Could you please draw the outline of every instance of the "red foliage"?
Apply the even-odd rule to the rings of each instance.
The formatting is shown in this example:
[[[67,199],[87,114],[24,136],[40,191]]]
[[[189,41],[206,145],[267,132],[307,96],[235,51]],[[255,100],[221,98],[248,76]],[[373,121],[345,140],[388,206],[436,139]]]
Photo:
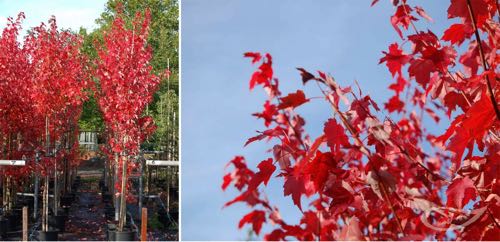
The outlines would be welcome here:
[[[108,147],[105,152],[110,160],[115,160],[114,154],[119,154],[120,157],[131,157],[138,154],[142,142],[154,131],[156,127],[152,118],[148,116],[143,116],[143,112],[147,105],[152,101],[153,95],[159,87],[159,78],[152,73],[152,67],[149,62],[152,57],[152,51],[147,42],[150,20],[150,13],[147,9],[143,17],[139,12],[135,17],[132,29],[127,29],[120,13],[115,18],[110,30],[104,34],[104,45],[98,47],[99,57],[96,62],[96,75],[100,81],[100,89],[98,94],[98,103],[103,114],[108,136]],[[130,163],[127,163],[127,172],[131,171]],[[121,162],[115,165],[121,166]]]
[[[257,85],[263,86],[269,96],[264,105],[264,111],[253,115],[263,119],[267,130],[248,140],[246,144],[262,140],[273,140],[277,143],[270,149],[272,156],[258,164],[256,173],[242,156],[238,156],[230,162],[235,168],[224,176],[222,190],[232,185],[241,193],[236,198],[228,202],[225,206],[240,202],[247,204],[253,210],[242,218],[238,227],[251,223],[256,234],[261,232],[262,224],[269,223],[273,228],[262,237],[267,240],[425,240],[461,239],[466,240],[499,240],[500,198],[500,185],[498,178],[500,163],[500,149],[498,100],[500,96],[497,86],[499,78],[497,48],[500,37],[500,25],[495,20],[499,13],[496,2],[491,0],[452,0],[448,12],[448,18],[458,18],[458,22],[446,30],[441,40],[431,31],[424,32],[417,30],[413,22],[418,20],[417,16],[432,21],[421,7],[408,5],[407,1],[392,1],[397,9],[390,22],[401,37],[406,38],[401,29],[407,30],[411,27],[414,33],[406,37],[408,41],[390,44],[388,53],[384,51],[380,63],[385,63],[396,82],[388,87],[395,92],[384,105],[389,114],[398,110],[398,117],[385,117],[369,96],[357,95],[348,87],[341,87],[333,77],[320,72],[316,76],[302,68],[298,68],[303,84],[316,82],[335,114],[325,122],[323,133],[314,140],[305,131],[305,121],[293,108],[311,102],[302,90],[282,97],[279,90],[278,79],[273,76],[272,59],[268,53],[263,61],[260,53],[249,52],[244,55],[261,64],[250,80],[250,90]],[[289,197],[302,213],[300,220],[286,223],[265,195],[267,182],[275,173],[277,182],[282,182],[284,195]],[[421,125],[424,116],[439,122],[448,116],[450,125],[442,135],[435,135]],[[409,93],[404,100],[400,100],[400,93]],[[463,43],[468,44],[468,48],[457,48]],[[281,171],[276,172],[277,163]]]
[[[47,147],[54,153],[54,158],[43,158],[39,167],[45,175],[55,162],[67,158],[72,162],[76,161],[75,155],[78,150],[77,140],[69,138],[78,134],[77,123],[83,103],[87,96],[85,90],[89,87],[87,75],[85,71],[86,60],[80,52],[81,38],[68,31],[58,31],[54,16],[49,21],[49,27],[43,23],[39,26],[32,29],[22,44],[18,42],[18,36],[24,14],[20,13],[15,21],[11,17],[7,26],[3,31],[0,41],[0,114],[2,118],[0,122],[0,135],[7,159],[19,159],[24,158],[28,161],[28,165],[24,167],[10,167],[5,169],[5,174],[19,178],[31,175],[34,169],[34,158],[36,150],[48,152]],[[45,135],[47,130],[51,139]]]

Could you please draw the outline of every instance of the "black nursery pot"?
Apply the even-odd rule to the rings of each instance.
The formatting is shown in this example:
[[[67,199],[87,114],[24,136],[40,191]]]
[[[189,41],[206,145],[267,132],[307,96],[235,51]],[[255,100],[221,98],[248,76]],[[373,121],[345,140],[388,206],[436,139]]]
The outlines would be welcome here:
[[[65,231],[65,224],[67,217],[66,215],[56,215],[58,216],[54,216],[50,217],[49,221],[49,225],[52,226],[62,233],[66,232]]]
[[[10,228],[9,221],[7,218],[0,218],[0,237],[2,238],[6,238],[7,232],[9,232]]]
[[[68,215],[66,214],[69,214],[69,211],[71,207],[69,206],[64,206],[62,207],[64,214]]]
[[[9,221],[9,229],[10,231],[14,231],[19,227],[20,227],[22,222],[22,218],[19,214],[13,213],[10,214],[6,216]]]
[[[178,221],[179,213],[178,211],[170,211],[170,215],[174,221]]]
[[[110,241],[115,241],[116,224],[110,223],[111,224],[107,224],[106,237],[107,240]]]
[[[103,193],[102,196],[102,200],[103,202],[107,202],[111,201],[112,197],[113,196],[109,193]]]
[[[129,227],[125,226],[122,232],[118,231],[117,230],[117,225],[113,223],[109,223],[111,224],[107,224],[107,237],[108,241],[133,241],[136,239],[137,231],[133,230]]]
[[[75,196],[68,195],[63,195],[60,200],[61,206],[71,206],[72,201],[73,203],[74,197]]]
[[[113,232],[115,233],[115,241],[134,241],[135,239],[136,231],[131,230],[127,231],[124,229],[125,230],[121,232],[117,231]]]
[[[48,231],[38,231],[38,240],[41,241],[57,241],[58,239],[58,235],[59,231],[55,230],[50,230]]]

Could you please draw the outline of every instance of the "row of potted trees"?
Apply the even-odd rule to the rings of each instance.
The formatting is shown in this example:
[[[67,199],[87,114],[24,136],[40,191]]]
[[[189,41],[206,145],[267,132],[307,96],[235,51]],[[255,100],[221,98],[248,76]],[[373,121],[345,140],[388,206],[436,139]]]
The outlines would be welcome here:
[[[50,18],[48,25],[43,24],[30,30],[22,45],[18,40],[24,14],[20,13],[16,19],[10,18],[0,37],[0,155],[5,159],[26,159],[26,167],[1,167],[4,217],[0,220],[0,229],[5,227],[8,216],[20,215],[14,208],[17,193],[22,186],[33,193],[32,214],[35,220],[39,215],[39,200],[42,199],[41,214],[41,228],[40,239],[55,239],[51,224],[59,227],[59,231],[64,231],[64,209],[64,205],[68,205],[74,197],[68,184],[74,181],[73,186],[78,186],[78,180],[74,180],[75,170],[78,165],[78,122],[82,109],[82,104],[92,92],[98,99],[99,106],[104,118],[108,143],[103,150],[107,155],[109,170],[114,174],[108,182],[118,217],[117,232],[126,230],[126,206],[127,176],[135,166],[129,161],[137,155],[141,142],[154,131],[155,126],[151,117],[142,115],[145,108],[151,101],[153,94],[158,88],[160,78],[152,73],[152,68],[149,63],[152,53],[147,41],[150,19],[149,11],[145,10],[145,14],[137,14],[131,28],[126,27],[120,13],[116,17],[110,30],[104,36],[104,44],[96,43],[99,57],[93,64],[80,52],[82,41],[81,37],[69,31],[60,31],[57,27],[55,17]],[[51,223],[50,215],[53,215],[54,223]],[[52,199],[52,207],[48,206]]]

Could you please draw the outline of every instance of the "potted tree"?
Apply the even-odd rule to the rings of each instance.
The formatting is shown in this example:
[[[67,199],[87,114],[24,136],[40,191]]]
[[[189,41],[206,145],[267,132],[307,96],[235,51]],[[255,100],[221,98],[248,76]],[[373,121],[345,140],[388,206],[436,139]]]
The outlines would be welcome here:
[[[45,133],[44,137],[45,155],[41,161],[44,177],[42,226],[39,239],[55,240],[59,231],[50,227],[49,220],[55,220],[51,225],[64,226],[64,216],[59,217],[59,189],[58,182],[62,161],[70,154],[76,152],[76,148],[69,150],[69,154],[61,147],[65,139],[65,135],[71,127],[77,127],[76,123],[81,112],[83,102],[87,97],[85,90],[88,86],[88,77],[84,70],[86,61],[79,51],[82,41],[80,37],[68,31],[58,31],[55,17],[49,18],[49,27],[42,23],[39,27],[35,27],[26,38],[24,46],[27,50],[33,69],[31,76],[34,91],[32,97],[36,105],[38,114],[45,119]],[[53,219],[49,219],[49,182],[52,176],[54,180],[54,198]]]
[[[114,232],[113,225],[108,226],[108,230],[113,234],[115,240],[133,240],[136,232],[126,227],[126,219],[127,177],[131,170],[135,168],[134,162],[129,162],[137,156],[142,141],[153,132],[155,127],[151,117],[143,115],[145,108],[152,100],[154,92],[158,89],[159,77],[152,73],[152,68],[149,62],[152,56],[151,49],[147,42],[150,19],[150,12],[146,9],[145,14],[137,13],[130,29],[126,27],[119,5],[118,13],[113,22],[110,30],[104,34],[104,45],[98,46],[98,53],[99,57],[96,63],[97,68],[96,75],[100,82],[100,91],[98,97],[98,103],[104,117],[105,127],[108,134],[108,149],[104,152],[108,154],[108,159],[113,162],[114,178],[115,200],[115,207],[118,211],[118,223]]]

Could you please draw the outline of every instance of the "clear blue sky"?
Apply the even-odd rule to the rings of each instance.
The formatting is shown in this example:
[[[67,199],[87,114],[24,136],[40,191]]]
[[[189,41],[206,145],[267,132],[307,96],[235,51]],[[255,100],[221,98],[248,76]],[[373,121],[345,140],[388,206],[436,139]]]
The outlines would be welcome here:
[[[96,27],[94,20],[97,19],[104,10],[106,0],[86,0],[82,1],[68,0],[47,0],[43,1],[35,0],[0,0],[0,28],[3,29],[7,22],[7,18],[10,16],[16,18],[19,12],[23,11],[26,16],[23,26],[23,34],[30,28],[40,25],[41,22],[47,22],[51,15],[56,16],[58,26],[65,29],[70,28],[77,31],[82,26],[88,29],[92,29]]]
[[[321,70],[331,73],[343,85],[353,84],[353,80],[358,80],[364,91],[381,104],[391,93],[386,87],[393,81],[385,65],[378,65],[382,50],[387,50],[389,44],[401,41],[388,20],[394,10],[389,0],[382,0],[374,7],[370,7],[371,0],[357,1],[302,1],[295,0],[277,1],[258,0],[250,1],[218,0],[182,0],[182,7],[182,240],[237,240],[247,238],[248,227],[238,231],[237,224],[240,218],[250,210],[245,206],[240,204],[222,210],[222,204],[236,196],[235,192],[222,192],[220,187],[225,165],[234,155],[245,155],[251,166],[271,155],[264,152],[268,147],[263,143],[254,143],[243,149],[244,141],[255,134],[255,130],[263,130],[262,121],[254,119],[250,114],[261,110],[265,96],[259,87],[250,94],[248,87],[248,81],[255,67],[250,65],[250,61],[241,57],[245,51],[270,52],[274,58],[275,74],[280,80],[284,93],[302,88],[300,77],[295,68],[300,66],[312,71]],[[314,138],[320,133],[324,122],[330,114],[330,109],[318,100],[297,110],[308,120],[306,128]],[[425,24],[424,30],[429,29],[441,34],[448,21],[445,16],[449,1],[411,1],[422,5],[429,15],[434,18],[434,23]],[[278,205],[285,220],[296,223],[298,212],[294,209],[290,198],[283,199],[280,180],[273,178],[267,195]],[[320,96],[315,86],[305,88],[306,96]],[[427,126],[438,132],[440,128],[426,119]]]

